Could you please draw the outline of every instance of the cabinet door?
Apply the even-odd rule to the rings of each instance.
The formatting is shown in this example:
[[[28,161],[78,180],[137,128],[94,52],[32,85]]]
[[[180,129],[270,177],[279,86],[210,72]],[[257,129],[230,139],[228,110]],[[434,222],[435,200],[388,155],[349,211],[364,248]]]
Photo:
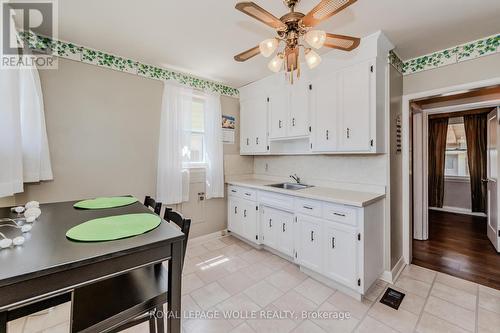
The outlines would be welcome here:
[[[251,125],[252,119],[252,110],[255,109],[256,100],[252,99],[248,99],[240,102],[240,153],[245,154],[251,153],[253,151],[252,138],[252,123]]]
[[[309,83],[305,80],[299,80],[290,87],[290,113],[288,119],[288,131],[287,136],[290,137],[305,136],[309,134],[309,123],[310,105]]]
[[[241,236],[242,236],[242,222],[240,216],[241,205],[240,204],[240,200],[234,197],[229,197],[228,201],[228,229],[232,232]]]
[[[240,212],[242,221],[242,236],[252,242],[257,242],[257,234],[258,236],[257,227],[257,205],[255,202],[251,202],[246,200],[241,200],[241,208]]]
[[[252,114],[251,126],[252,126],[251,132],[253,133],[252,139],[253,151],[255,153],[263,153],[267,152],[268,139],[267,137],[268,129],[267,125],[268,121],[268,102],[266,96],[260,96],[256,102],[256,104]]]
[[[341,104],[339,111],[341,116],[339,133],[340,137],[341,151],[370,151],[370,127],[371,121],[376,121],[375,119],[371,119],[372,115],[371,108],[372,82],[371,78],[372,74],[371,70],[372,66],[372,61],[351,66],[341,72],[341,96],[340,100]]]
[[[279,217],[276,210],[268,207],[263,207],[261,223],[263,242],[266,245],[274,249],[278,249],[277,238],[277,233],[276,231],[279,226]]]
[[[324,230],[324,274],[330,278],[350,287],[357,289],[358,271],[358,242],[356,237],[357,233],[355,228],[335,223],[326,223]]]
[[[297,260],[299,264],[320,273],[322,272],[322,242],[321,238],[322,230],[321,226],[323,221],[309,217],[300,215],[297,222],[298,228],[296,232],[297,245]]]
[[[281,212],[279,220],[279,225],[277,225],[277,233],[278,235],[277,240],[278,246],[277,250],[293,258],[294,250],[294,232],[293,214],[284,212]]]
[[[331,152],[337,149],[338,124],[337,121],[339,102],[339,73],[326,74],[312,82],[311,98],[312,118],[312,150],[320,152]]]
[[[287,133],[286,129],[287,125],[287,120],[289,101],[289,91],[287,87],[283,86],[278,86],[270,93],[269,98],[269,138],[281,138],[286,137]]]

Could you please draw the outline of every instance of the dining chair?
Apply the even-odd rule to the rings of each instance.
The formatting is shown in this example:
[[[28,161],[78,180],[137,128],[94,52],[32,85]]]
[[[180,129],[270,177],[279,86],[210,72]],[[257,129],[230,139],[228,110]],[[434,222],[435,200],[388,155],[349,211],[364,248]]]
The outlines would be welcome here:
[[[146,196],[144,201],[144,205],[149,208],[151,208],[154,212],[155,214],[160,215],[162,206],[162,203],[160,202],[156,202],[152,197],[148,196]]]
[[[163,307],[168,298],[168,266],[163,264],[156,265],[137,269],[128,273],[80,288],[75,292],[73,301],[74,303],[73,310],[79,313],[73,316],[73,321],[72,325],[73,331],[84,332],[118,332],[145,322],[149,322],[149,333],[165,333]],[[167,207],[164,214],[164,220],[169,223],[175,223],[185,235],[183,246],[182,267],[184,262],[191,221],[172,209]],[[115,295],[120,294],[120,299],[109,302],[109,295]],[[127,291],[122,293],[117,293],[118,290]]]

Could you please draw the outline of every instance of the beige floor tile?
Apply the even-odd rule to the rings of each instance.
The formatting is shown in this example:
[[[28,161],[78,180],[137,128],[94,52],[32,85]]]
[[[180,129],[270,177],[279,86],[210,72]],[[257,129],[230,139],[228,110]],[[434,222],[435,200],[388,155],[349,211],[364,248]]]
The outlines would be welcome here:
[[[191,293],[191,292],[204,286],[206,284],[194,273],[190,273],[192,274],[187,274],[183,276],[182,281],[182,295],[186,294]]]
[[[413,313],[401,308],[401,306],[397,311],[379,302],[376,302],[369,311],[369,315],[381,322],[402,333],[413,332],[416,325],[418,319],[417,315]]]
[[[473,331],[475,327],[475,312],[471,311],[459,306],[436,297],[430,296],[425,307],[424,311],[445,320],[469,331]]]
[[[264,279],[268,276],[274,273],[274,271],[267,266],[261,263],[255,263],[241,269],[240,272],[244,273],[255,281],[260,281]]]
[[[239,255],[240,257],[246,261],[251,264],[257,263],[259,262],[260,263],[268,258],[270,255],[269,253],[263,250],[259,250],[253,249],[251,250],[243,253]]]
[[[295,328],[292,332],[295,333],[326,333],[324,330],[310,320],[306,320],[301,322],[299,326]]]
[[[70,328],[70,323],[68,320],[68,322],[56,325],[46,329],[45,329],[39,332],[43,333],[69,333],[71,329]]]
[[[229,246],[224,242],[223,242],[219,239],[215,239],[202,243],[202,244],[208,251],[212,251],[221,249],[227,246]]]
[[[216,282],[207,285],[191,293],[191,296],[195,301],[203,310],[207,310],[224,300],[230,297],[229,293],[228,293]]]
[[[235,327],[243,323],[247,318],[242,317],[241,313],[242,314],[260,310],[260,306],[253,302],[249,297],[244,294],[238,294],[227,299],[216,306],[216,309],[227,315],[223,317],[227,320]]]
[[[328,302],[333,305],[338,309],[342,311],[346,311],[350,312],[352,316],[356,317],[358,319],[362,319],[369,309],[372,302],[369,300],[358,301],[351,297],[346,295],[339,291],[336,291],[331,297],[327,299],[327,303]]]
[[[149,327],[148,322],[145,322],[127,329],[120,332],[121,333],[142,333],[149,332]]]
[[[37,332],[42,331],[42,330],[56,326],[63,323],[69,322],[71,314],[71,306],[70,302],[68,302],[52,308],[38,312],[38,313],[28,316],[24,328],[24,333]]]
[[[229,332],[231,333],[255,333],[255,332],[247,323],[243,323],[241,324]]]
[[[204,266],[199,270],[195,273],[202,281],[206,284],[217,281],[230,274],[230,272],[223,267],[223,263],[218,263],[212,262],[213,266]]]
[[[494,296],[499,297],[500,297],[500,290],[499,290],[485,286],[481,285],[479,285],[479,291],[485,293],[487,293]]]
[[[431,287],[431,284],[423,282],[419,280],[416,280],[407,276],[400,276],[396,282],[395,285],[396,286],[413,293],[417,295],[425,298],[427,297]]]
[[[262,263],[270,267],[271,269],[276,270],[281,269],[285,266],[291,265],[290,264],[290,262],[276,255],[272,255],[262,261]]]
[[[426,283],[431,284],[436,276],[437,272],[426,268],[414,265],[407,265],[403,271],[402,271],[401,275],[410,277],[416,280],[419,280]]]
[[[436,279],[435,282],[441,283],[447,286],[457,289],[465,291],[471,294],[476,295],[478,286],[477,284],[469,281],[458,278],[445,274],[441,273],[437,273]]]
[[[223,288],[231,295],[237,294],[247,289],[257,282],[252,278],[240,271],[239,271],[226,276],[218,281]]]
[[[266,280],[274,286],[284,292],[286,292],[291,289],[295,287],[305,280],[308,277],[302,272],[293,273],[283,270],[279,270],[266,278]]]
[[[295,313],[295,318],[292,320],[299,322],[303,320],[302,315],[301,315],[303,311],[312,312],[318,307],[315,303],[296,292],[292,290],[284,295],[277,299],[271,303],[275,306],[280,310],[286,311],[290,311]]]
[[[479,307],[500,314],[500,291],[494,290],[496,289],[490,289],[492,288],[485,289],[481,286],[480,285],[479,294]],[[494,293],[497,292],[499,293]]]
[[[388,284],[387,282],[381,280],[377,280],[369,289],[364,296],[365,298],[369,300],[374,301],[384,292]]]
[[[245,260],[238,256],[229,255],[226,257],[228,261],[225,261],[222,265],[228,272],[233,273],[245,267],[249,266],[249,263],[245,261]]]
[[[203,262],[203,266],[213,265],[213,263],[217,263],[221,261],[225,256],[222,252],[221,250],[216,250],[212,251],[207,251],[203,254],[198,255],[198,256]]]
[[[193,273],[199,270],[202,262],[204,262],[198,257],[187,257],[187,255],[184,262],[183,271],[183,275]]]
[[[431,295],[445,300],[468,309],[474,311],[475,311],[476,307],[476,302],[477,296],[469,293],[443,284],[438,282],[433,285],[433,287],[431,291]]]
[[[357,333],[396,333],[398,332],[393,329],[373,318],[369,316],[366,316],[365,318],[359,325],[355,331]]]
[[[187,248],[186,253],[186,257],[194,257],[205,254],[208,252],[206,248],[201,245],[190,245],[189,242]]]
[[[190,318],[188,317],[192,315],[190,313],[194,312],[201,311],[201,308],[199,306],[193,299],[190,295],[183,295],[181,300],[183,315],[184,318]]]
[[[500,315],[496,313],[484,309],[479,307],[478,320],[478,333],[498,333],[500,326]]]
[[[270,282],[262,281],[244,291],[244,293],[252,299],[256,303],[262,307],[266,306],[275,300],[279,297],[283,295],[283,292],[278,289],[269,283]]]
[[[359,322],[359,320],[352,316],[349,318],[345,317],[345,319],[339,319],[339,316],[335,317],[335,313],[337,313],[342,310],[336,307],[328,302],[324,302],[318,309],[317,311],[327,313],[331,315],[331,318],[325,319],[318,319],[318,318],[311,320],[320,327],[327,332],[352,332]]]
[[[327,286],[311,278],[308,278],[294,288],[295,291],[314,302],[318,305],[322,304],[329,296],[335,292],[335,289],[330,288]]]
[[[229,332],[234,328],[227,320],[221,319],[193,319],[183,323],[183,331],[186,333],[224,333]]]
[[[251,319],[247,320],[247,324],[257,333],[287,333],[292,331],[295,327],[296,323],[290,319],[286,318],[279,319],[272,317],[280,310],[271,305],[262,310],[268,315],[256,319]]]
[[[225,255],[228,256],[236,256],[245,252],[247,252],[247,250],[246,250],[237,244],[231,244],[219,250],[219,251]]]
[[[417,326],[416,332],[421,333],[444,333],[442,332],[451,333],[465,333],[469,332],[457,326],[456,326],[451,323],[439,318],[425,312],[424,312]]]
[[[242,242],[236,238],[230,235],[226,236],[220,237],[220,241],[221,241],[228,245],[237,244],[235,243]]]

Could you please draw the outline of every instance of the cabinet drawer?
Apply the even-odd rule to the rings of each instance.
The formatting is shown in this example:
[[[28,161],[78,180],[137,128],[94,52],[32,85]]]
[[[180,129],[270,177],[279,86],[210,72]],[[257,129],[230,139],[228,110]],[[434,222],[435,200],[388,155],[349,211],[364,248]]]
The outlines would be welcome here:
[[[357,212],[355,208],[350,207],[343,205],[324,203],[323,206],[323,218],[333,221],[355,226],[357,225]]]
[[[256,201],[257,193],[255,190],[250,189],[242,187],[231,185],[228,188],[228,194],[231,196],[236,196],[245,199],[253,201]]]
[[[285,195],[274,193],[262,191],[259,194],[259,202],[264,205],[276,208],[278,208],[290,211],[293,210],[294,205],[293,203],[294,201],[292,197]]]
[[[321,217],[322,212],[321,208],[322,206],[321,202],[313,200],[298,198],[296,199],[295,200],[295,207],[296,213],[297,213],[314,216],[317,217]]]

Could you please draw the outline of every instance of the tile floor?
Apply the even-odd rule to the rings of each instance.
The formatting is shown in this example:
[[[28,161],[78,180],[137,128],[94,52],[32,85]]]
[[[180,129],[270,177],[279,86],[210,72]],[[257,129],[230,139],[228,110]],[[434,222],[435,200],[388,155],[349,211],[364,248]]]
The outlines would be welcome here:
[[[207,310],[206,314],[222,314],[226,311],[239,311],[258,314],[256,318],[184,318],[183,323],[184,333],[267,332],[287,333],[346,332],[401,332],[500,332],[500,291],[413,265],[406,267],[392,288],[403,291],[406,295],[398,311],[377,302],[389,284],[379,280],[370,290],[362,302],[357,301],[308,277],[294,265],[266,251],[257,250],[233,237],[227,236],[188,246],[183,279],[183,306],[186,313]],[[10,323],[8,333],[68,332],[69,307],[64,305],[42,315],[32,316]],[[306,318],[287,316],[287,311],[330,314],[350,314],[350,318]],[[147,324],[128,329],[127,333],[148,332]],[[285,318],[273,318],[275,313],[282,314]],[[269,315],[265,320],[259,316],[263,313]]]

